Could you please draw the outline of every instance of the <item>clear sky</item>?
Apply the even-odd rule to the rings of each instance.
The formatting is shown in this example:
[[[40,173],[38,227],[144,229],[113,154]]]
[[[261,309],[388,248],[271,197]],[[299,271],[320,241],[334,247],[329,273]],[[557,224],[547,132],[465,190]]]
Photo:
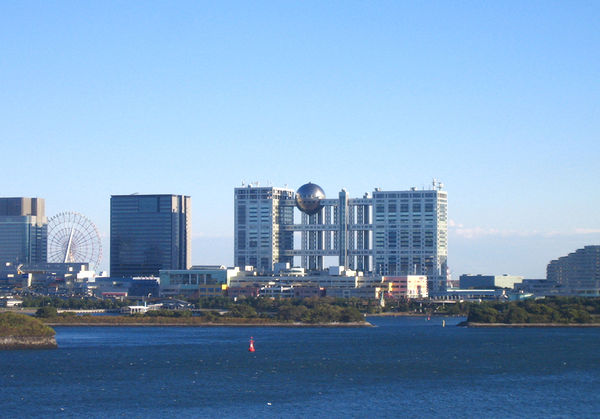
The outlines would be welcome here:
[[[295,188],[308,181],[320,184],[331,197],[344,186],[355,198],[378,187],[396,190],[427,186],[434,177],[444,182],[449,195],[449,263],[454,276],[463,273],[508,273],[542,278],[548,261],[588,244],[600,244],[600,28],[600,1],[305,1],[239,2],[157,1],[5,1],[0,2],[0,148],[2,155],[1,196],[37,196],[45,198],[48,216],[66,210],[80,211],[95,222],[105,239],[104,266],[108,267],[109,201],[111,193],[173,193],[193,196],[193,263],[233,264],[233,187],[251,181]]]

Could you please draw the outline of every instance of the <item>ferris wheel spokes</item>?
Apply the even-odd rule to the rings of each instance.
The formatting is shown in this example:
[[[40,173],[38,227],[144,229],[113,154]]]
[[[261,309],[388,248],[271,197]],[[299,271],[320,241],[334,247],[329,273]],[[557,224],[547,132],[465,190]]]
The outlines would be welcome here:
[[[68,263],[89,263],[90,269],[96,269],[99,265],[102,255],[101,242],[100,236],[96,227],[91,221],[81,214],[74,212],[64,212],[51,217],[48,221],[48,246],[47,253],[49,262]]]

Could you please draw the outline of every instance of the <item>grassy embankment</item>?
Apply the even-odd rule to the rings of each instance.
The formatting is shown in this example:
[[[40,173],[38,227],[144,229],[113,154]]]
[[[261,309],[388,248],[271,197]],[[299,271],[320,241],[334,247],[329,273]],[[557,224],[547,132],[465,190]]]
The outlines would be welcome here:
[[[46,325],[40,320],[27,315],[12,313],[7,312],[0,314],[0,337],[9,337],[13,336],[28,337],[50,337],[55,335],[55,331]]]
[[[27,315],[7,312],[0,314],[0,350],[23,349],[52,349],[57,347],[54,330],[41,322],[40,320]]]

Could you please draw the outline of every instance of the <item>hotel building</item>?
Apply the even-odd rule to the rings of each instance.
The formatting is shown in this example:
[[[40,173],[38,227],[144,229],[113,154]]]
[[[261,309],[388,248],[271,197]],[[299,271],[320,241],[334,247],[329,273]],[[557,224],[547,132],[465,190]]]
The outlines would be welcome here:
[[[16,198],[0,198],[0,262],[8,262],[16,264],[26,264],[45,263],[47,259],[47,219],[45,213],[45,200],[41,198],[30,198],[18,197]]]
[[[135,195],[112,195],[111,200],[110,271],[111,277],[158,276],[161,269],[187,269],[191,264],[191,200],[190,196],[174,195]]]

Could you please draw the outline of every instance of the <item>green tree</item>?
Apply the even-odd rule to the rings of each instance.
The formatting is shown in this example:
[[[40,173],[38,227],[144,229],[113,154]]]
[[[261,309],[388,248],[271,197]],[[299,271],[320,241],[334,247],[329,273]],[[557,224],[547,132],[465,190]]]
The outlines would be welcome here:
[[[499,316],[499,312],[495,309],[484,304],[471,306],[467,320],[467,321],[471,322],[480,323],[493,323],[497,322]]]
[[[39,318],[52,318],[57,316],[57,310],[55,307],[49,306],[45,306],[40,308],[36,311],[35,316]]]
[[[308,310],[307,306],[301,305],[284,305],[279,307],[277,316],[278,320],[285,321],[300,321],[305,314]]]
[[[255,309],[251,306],[247,304],[240,304],[233,307],[228,314],[231,317],[246,318],[250,318],[257,317],[257,313]]]
[[[521,323],[526,323],[528,318],[528,313],[523,308],[519,307],[511,307],[508,312],[505,318],[505,322],[510,324]]]
[[[341,310],[340,317],[340,321],[343,322],[357,322],[364,321],[364,317],[363,315],[357,308],[353,307],[346,307]]]

